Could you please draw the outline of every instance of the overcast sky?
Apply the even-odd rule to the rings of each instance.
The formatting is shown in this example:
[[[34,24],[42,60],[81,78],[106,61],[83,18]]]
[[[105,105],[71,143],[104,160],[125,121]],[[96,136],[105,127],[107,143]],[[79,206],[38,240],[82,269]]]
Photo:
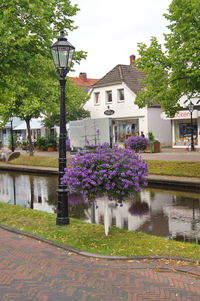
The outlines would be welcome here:
[[[88,78],[101,78],[108,72],[118,64],[129,64],[129,57],[133,54],[138,55],[137,48],[137,44],[141,42],[148,44],[151,36],[156,36],[159,42],[163,43],[163,33],[167,31],[167,20],[163,17],[163,13],[167,12],[168,7],[172,0],[70,0],[74,4],[78,4],[80,10],[74,18],[75,23],[79,28],[69,33],[68,38],[71,44],[78,50],[83,50],[88,52],[87,59],[81,61],[80,65],[75,65],[75,72],[68,74],[71,76],[78,76],[80,72],[86,72]]]

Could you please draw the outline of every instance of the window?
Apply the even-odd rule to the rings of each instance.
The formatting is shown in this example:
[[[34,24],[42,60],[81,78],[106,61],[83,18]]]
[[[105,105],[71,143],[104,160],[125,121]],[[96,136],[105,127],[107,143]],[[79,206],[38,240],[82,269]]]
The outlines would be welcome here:
[[[94,95],[94,104],[96,105],[100,104],[100,92],[95,92]]]
[[[112,91],[110,90],[108,91],[106,91],[106,101],[107,103],[111,103],[112,101]]]
[[[118,102],[123,102],[124,100],[124,89],[118,89]]]
[[[131,135],[138,133],[139,123],[138,119],[134,119],[136,120],[116,120],[115,123],[115,141],[120,143],[124,143],[127,138]]]
[[[175,131],[175,138],[174,145],[179,146],[186,146],[190,144],[191,142],[191,123],[187,121],[180,120],[176,120],[174,121]],[[197,124],[194,120],[193,127],[193,134],[194,144],[197,145],[198,143],[198,129]]]

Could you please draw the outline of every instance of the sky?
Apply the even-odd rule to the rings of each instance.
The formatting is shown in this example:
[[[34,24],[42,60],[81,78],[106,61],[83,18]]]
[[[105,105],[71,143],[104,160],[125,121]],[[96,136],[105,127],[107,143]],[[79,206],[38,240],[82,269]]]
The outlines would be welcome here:
[[[80,72],[86,72],[88,78],[101,78],[108,72],[118,64],[130,64],[130,55],[134,54],[138,58],[138,48],[137,44],[142,42],[148,45],[152,36],[156,36],[160,44],[164,42],[163,33],[167,33],[167,21],[163,15],[167,10],[172,0],[97,0],[71,0],[71,4],[77,4],[80,10],[74,18],[73,16],[74,24],[79,28],[68,33],[68,41],[75,47],[77,51],[82,50],[87,52],[87,58],[74,66],[75,72],[70,72],[68,76],[78,77]]]

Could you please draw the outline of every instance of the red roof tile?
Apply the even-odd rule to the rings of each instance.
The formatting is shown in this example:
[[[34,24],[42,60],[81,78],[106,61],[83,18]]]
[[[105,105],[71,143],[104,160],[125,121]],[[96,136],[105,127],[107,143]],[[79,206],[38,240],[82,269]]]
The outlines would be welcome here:
[[[94,79],[88,78],[85,80],[83,80],[78,77],[71,77],[70,79],[72,80],[75,85],[80,86],[86,87],[90,87],[95,84],[98,80],[99,79]]]

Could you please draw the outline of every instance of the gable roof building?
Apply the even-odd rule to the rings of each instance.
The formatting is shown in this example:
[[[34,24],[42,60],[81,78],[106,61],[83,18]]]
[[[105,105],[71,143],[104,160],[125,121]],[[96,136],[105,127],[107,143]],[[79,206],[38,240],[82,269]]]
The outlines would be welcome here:
[[[130,65],[124,65],[120,64],[115,67],[102,78],[96,82],[93,86],[94,87],[99,87],[108,85],[112,84],[121,84],[123,81],[136,95],[140,90],[140,89],[144,87],[145,86],[141,83],[141,79],[145,77],[144,73],[140,72],[134,65],[135,57],[133,54],[131,57],[130,55]]]
[[[118,64],[104,76],[94,84],[92,86],[90,90],[90,98],[84,107],[86,109],[90,111],[92,119],[105,118],[107,115],[106,110],[111,109],[113,114],[108,117],[112,120],[112,133],[115,142],[124,143],[129,136],[133,134],[139,134],[143,131],[146,137],[148,132],[152,132],[157,139],[163,144],[170,145],[171,143],[171,126],[169,120],[161,120],[161,114],[162,112],[160,106],[156,104],[150,107],[139,108],[134,102],[137,94],[144,85],[141,81],[146,75],[137,69],[135,65],[135,55],[130,55],[130,65]]]

